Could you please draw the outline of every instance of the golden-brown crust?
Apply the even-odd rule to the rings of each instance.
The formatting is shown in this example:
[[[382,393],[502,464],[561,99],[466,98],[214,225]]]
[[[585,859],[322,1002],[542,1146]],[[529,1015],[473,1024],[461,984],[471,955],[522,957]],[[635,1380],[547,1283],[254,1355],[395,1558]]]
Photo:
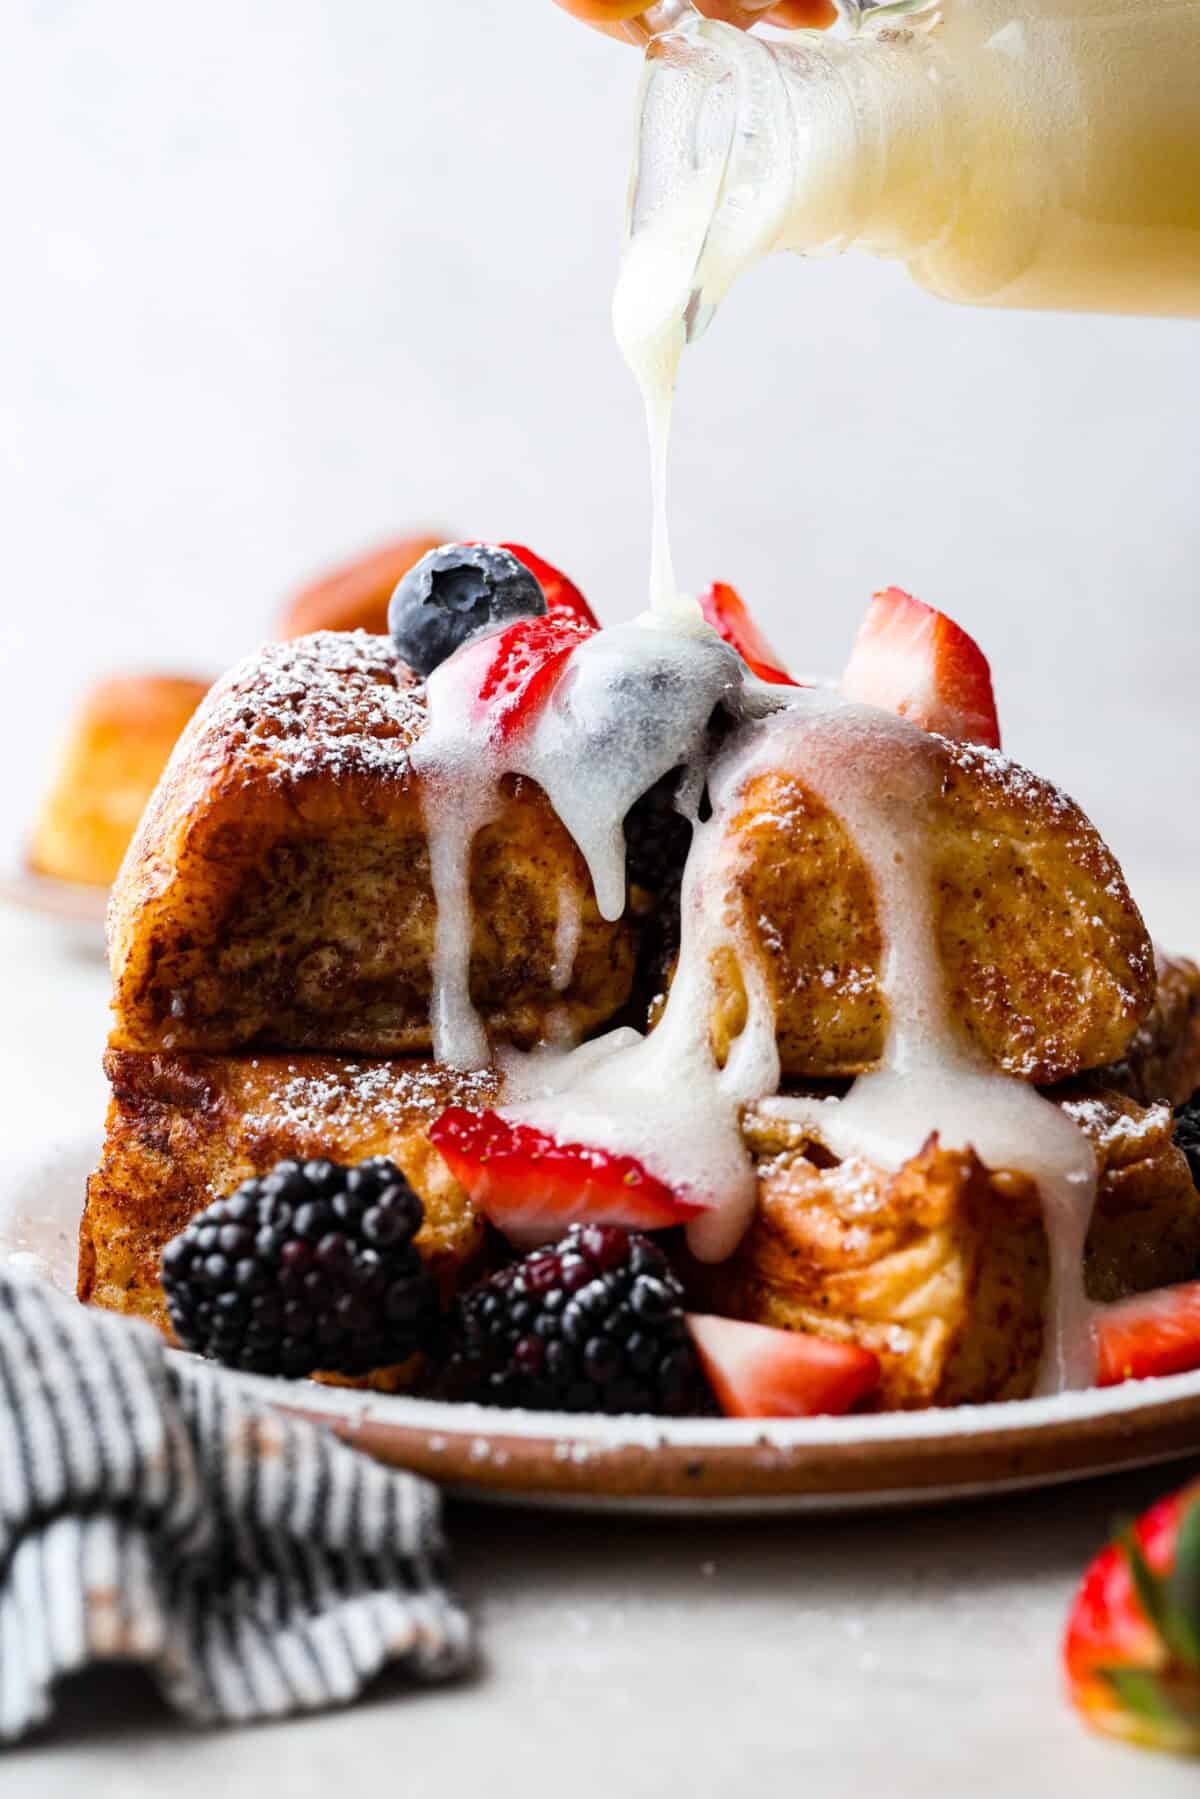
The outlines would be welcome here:
[[[1121,1057],[1154,999],[1154,960],[1149,938],[1117,863],[1080,809],[1054,786],[990,751],[930,736],[924,753],[935,773],[924,806],[936,930],[950,1014],[996,1065],[1042,1085]],[[734,880],[749,943],[757,954],[774,999],[783,1072],[797,1080],[842,1077],[868,1070],[882,1055],[888,1015],[880,980],[883,947],[872,877],[846,827],[798,775],[770,770],[750,779],[730,831]],[[718,1048],[729,1033],[717,1020]]]
[[[1184,1104],[1200,1087],[1200,968],[1189,958],[1173,956],[1156,949],[1157,983],[1153,1007],[1139,1027],[1121,1062],[1095,1072],[1094,1084],[1123,1093],[1145,1105],[1161,1099],[1175,1108]]]
[[[183,729],[208,691],[208,683],[185,677],[148,674],[113,678],[97,683],[83,698],[62,745],[51,784],[34,823],[28,849],[28,863],[35,872],[61,880],[106,888],[115,878],[145,806]]]
[[[1032,1389],[1041,1348],[1049,1258],[1036,1187],[1026,1176],[986,1169],[972,1152],[948,1152],[933,1139],[895,1175],[856,1157],[838,1163],[808,1130],[789,1125],[769,1112],[750,1111],[744,1128],[760,1165],[759,1213],[733,1260],[714,1270],[692,1273],[704,1303],[752,1321],[852,1340],[879,1355],[883,1369],[881,1402],[888,1410],[1026,1397]],[[1169,1108],[1142,1108],[1122,1096],[1067,1087],[1057,1097],[1095,1146],[1100,1184],[1084,1263],[1088,1294],[1099,1301],[1189,1277],[1200,1263],[1200,1201],[1184,1158],[1172,1142]]]
[[[123,867],[110,907],[109,938],[114,987],[113,1048],[218,1051],[277,1046],[382,1054],[421,1053],[430,1047],[429,1007],[435,912],[419,786],[406,754],[425,724],[423,691],[385,639],[357,633],[323,633],[297,642],[267,646],[220,682],[179,745]],[[585,862],[538,787],[512,776],[503,782],[501,810],[476,838],[472,852],[472,996],[494,1037],[529,1046],[559,1024],[584,1032],[613,1017],[630,995],[636,951],[634,922],[604,922],[596,908]],[[579,911],[578,946],[569,980],[561,987],[556,939],[562,907]]]
[[[426,1217],[416,1242],[448,1296],[482,1252],[485,1224],[427,1139],[428,1126],[446,1104],[486,1105],[495,1094],[491,1075],[457,1076],[426,1061],[355,1061],[323,1056],[206,1057],[109,1052],[104,1063],[112,1089],[102,1160],[90,1179],[81,1229],[78,1292],[82,1301],[145,1317],[170,1334],[159,1276],[161,1249],[204,1206],[285,1158],[328,1158],[352,1165],[376,1154],[396,1160],[424,1201]]]
[[[276,1046],[389,1054],[427,1051],[435,911],[419,788],[407,753],[425,725],[423,691],[384,638],[323,632],[291,644],[267,646],[218,685],[182,740],[131,849],[110,911],[116,1047],[221,1051]],[[1152,1003],[1154,971],[1149,940],[1117,866],[1089,822],[1061,792],[991,752],[930,736],[919,740],[931,776],[923,793],[937,934],[951,1014],[995,1063],[1043,1084],[1120,1058]],[[845,826],[797,776],[770,770],[750,780],[729,831],[734,888],[774,999],[784,1074],[801,1080],[855,1074],[881,1055],[888,1014],[880,983],[883,943],[871,873]],[[583,1033],[611,1020],[631,996],[638,924],[632,913],[612,925],[599,918],[584,861],[543,794],[530,781],[508,777],[499,815],[478,834],[472,852],[472,996],[493,1036],[528,1046],[564,1022]],[[580,914],[578,950],[566,992],[556,989],[556,934],[563,903]],[[741,984],[723,980],[715,1027],[718,1047],[736,1025]]]
[[[276,637],[290,639],[321,631],[361,631],[381,635],[387,633],[389,600],[398,581],[425,554],[448,540],[445,536],[426,535],[397,539],[327,572],[295,594],[284,607],[277,622]]]

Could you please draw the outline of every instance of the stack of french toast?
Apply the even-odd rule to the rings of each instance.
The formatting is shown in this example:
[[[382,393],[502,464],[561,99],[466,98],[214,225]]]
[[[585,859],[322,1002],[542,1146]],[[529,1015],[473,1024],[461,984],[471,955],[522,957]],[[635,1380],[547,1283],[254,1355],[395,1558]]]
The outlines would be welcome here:
[[[503,1260],[505,1246],[429,1136],[447,1106],[481,1111],[501,1103],[493,1066],[462,1072],[435,1062],[431,1027],[437,916],[421,777],[410,754],[427,728],[427,688],[387,636],[329,631],[264,647],[216,684],[187,729],[143,818],[112,896],[109,931],[114,1016],[105,1064],[112,1091],[102,1158],[90,1181],[81,1233],[80,1298],[170,1327],[160,1278],[163,1249],[205,1206],[286,1160],[348,1164],[386,1155],[403,1171],[425,1206],[417,1244],[447,1303]],[[1096,1302],[1192,1279],[1200,1270],[1200,1197],[1175,1136],[1175,1113],[1200,1085],[1200,971],[1154,951],[1118,866],[1081,811],[1047,782],[947,739],[930,820],[938,944],[948,1001],[969,1041],[997,1068],[1046,1092],[1094,1146],[1099,1186],[1085,1253],[1086,1290]],[[1050,1262],[1036,1182],[933,1139],[898,1169],[842,1154],[768,1102],[746,1105],[740,1127],[757,1176],[757,1208],[734,1255],[705,1266],[669,1237],[671,1259],[694,1304],[708,1313],[861,1346],[879,1359],[878,1404],[903,1409],[1022,1397],[1032,1391],[1042,1349]],[[680,870],[639,866],[620,917],[601,916],[585,859],[540,786],[510,773],[470,849],[469,997],[493,1047],[585,1040],[617,1023],[653,1029],[670,975]],[[783,1094],[834,1094],[880,1060],[888,1024],[884,936],[871,874],[843,822],[795,772],[761,771],[739,793],[732,864],[757,972],[771,994]],[[729,958],[717,963],[709,1034],[719,1063],[742,1028],[747,1002],[743,974]],[[563,970],[560,919],[575,920],[569,968]]]

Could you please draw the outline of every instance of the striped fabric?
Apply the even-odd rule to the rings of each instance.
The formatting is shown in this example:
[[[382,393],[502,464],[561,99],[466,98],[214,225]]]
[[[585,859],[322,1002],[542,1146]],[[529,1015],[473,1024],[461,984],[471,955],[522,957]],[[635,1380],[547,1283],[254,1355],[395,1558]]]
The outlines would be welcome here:
[[[127,1659],[147,1664],[170,1703],[198,1724],[262,1719],[350,1701],[385,1663],[401,1661],[414,1676],[436,1680],[458,1673],[471,1656],[469,1622],[444,1585],[438,1494],[424,1480],[377,1465],[314,1425],[255,1406],[219,1370],[168,1356],[152,1328],[81,1308],[34,1280],[0,1273],[0,1741],[13,1740],[50,1717],[55,1680],[95,1662]]]

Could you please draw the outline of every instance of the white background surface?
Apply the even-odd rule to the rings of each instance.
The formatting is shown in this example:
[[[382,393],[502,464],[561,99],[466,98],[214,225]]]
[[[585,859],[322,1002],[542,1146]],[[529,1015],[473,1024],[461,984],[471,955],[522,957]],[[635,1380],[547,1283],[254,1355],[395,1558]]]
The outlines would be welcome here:
[[[324,563],[413,524],[527,541],[577,574],[608,618],[640,604],[646,563],[646,481],[638,404],[607,328],[637,73],[636,55],[583,30],[540,0],[238,0],[5,0],[0,81],[2,283],[0,287],[1,825],[12,842],[64,707],[90,673],[133,665],[218,668],[263,634],[280,595]],[[1008,746],[1075,792],[1138,874],[1196,864],[1200,838],[1190,770],[1200,675],[1195,619],[1200,528],[1196,324],[969,312],[926,299],[897,269],[850,256],[825,265],[783,259],[751,276],[685,367],[673,485],[681,578],[735,580],[800,666],[838,668],[871,588],[896,580],[958,615],[992,654]]]
[[[646,560],[641,421],[606,326],[637,62],[533,0],[204,0],[5,0],[0,82],[3,278],[0,284],[1,826],[14,838],[57,722],[77,686],[104,667],[218,667],[261,635],[281,594],[324,562],[411,524],[526,540],[576,573],[609,618],[639,604]],[[190,1739],[123,1680],[78,1698],[54,1740],[5,1759],[4,1799],[105,1799],[388,1791],[620,1799],[672,1793],[874,1795],[1192,1794],[1193,1771],[1089,1740],[1060,1702],[1054,1656],[1069,1592],[1115,1510],[1135,1510],[1176,1478],[1165,1473],[921,1517],[743,1526],[619,1526],[462,1511],[451,1522],[463,1582],[482,1619],[487,1667],[478,1684],[424,1697],[387,1686],[372,1706],[300,1726]],[[837,666],[871,587],[895,579],[957,614],[992,654],[1010,748],[1072,788],[1106,829],[1163,933],[1190,942],[1200,824],[1191,769],[1200,668],[1196,639],[1196,326],[955,312],[915,293],[900,272],[849,259],[822,267],[782,263],[752,277],[685,370],[673,492],[684,580],[735,579],[799,665]],[[0,1113],[6,1132],[68,1132],[100,1111],[104,975],[45,931],[0,914],[6,1026],[0,1036]]]
[[[473,1682],[428,1693],[385,1679],[359,1708],[299,1723],[198,1735],[167,1716],[144,1681],[127,1673],[78,1684],[43,1740],[0,1757],[0,1793],[8,1799],[388,1799],[891,1799],[1131,1799],[1193,1799],[1197,1769],[1090,1738],[1062,1700],[1057,1650],[1074,1585],[1117,1514],[1134,1513],[1196,1471],[1195,1464],[935,1512],[842,1519],[635,1522],[454,1507],[448,1522],[459,1582],[481,1628],[482,1667]],[[69,1145],[103,1114],[103,1086],[97,1063],[108,987],[99,959],[66,949],[56,931],[0,909],[0,964],[6,968],[6,1029],[0,1034],[1,1172],[18,1144]]]

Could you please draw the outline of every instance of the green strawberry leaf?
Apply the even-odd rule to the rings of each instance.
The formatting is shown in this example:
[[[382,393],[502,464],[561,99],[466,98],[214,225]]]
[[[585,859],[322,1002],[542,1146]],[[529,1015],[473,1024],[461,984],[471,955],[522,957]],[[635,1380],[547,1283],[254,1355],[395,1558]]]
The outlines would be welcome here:
[[[1184,1508],[1179,1524],[1172,1570],[1162,1586],[1166,1606],[1167,1622],[1164,1637],[1175,1656],[1188,1668],[1200,1670],[1200,1494]]]
[[[1098,1670],[1112,1687],[1125,1710],[1149,1721],[1176,1724],[1186,1721],[1164,1690],[1158,1677],[1150,1671],[1132,1668],[1112,1667]]]
[[[1146,1561],[1132,1523],[1126,1521],[1117,1528],[1116,1541],[1125,1558],[1137,1600],[1146,1619],[1165,1643],[1169,1643],[1169,1606],[1164,1585]]]

